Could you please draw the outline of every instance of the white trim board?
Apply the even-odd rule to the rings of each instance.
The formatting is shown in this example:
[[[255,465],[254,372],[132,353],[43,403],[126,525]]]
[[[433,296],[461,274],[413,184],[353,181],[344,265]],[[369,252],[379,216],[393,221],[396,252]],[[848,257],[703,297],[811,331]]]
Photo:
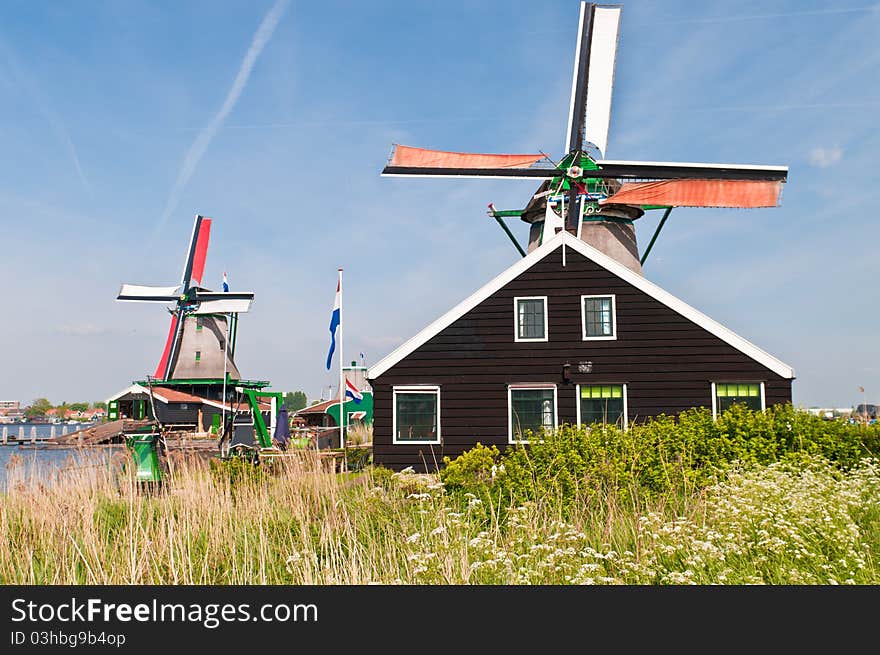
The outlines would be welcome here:
[[[518,261],[386,356],[369,369],[368,380],[375,380],[434,336],[564,244],[659,302],[681,315],[785,379],[793,379],[796,375],[791,367],[661,288],[590,245],[565,231],[561,231],[554,237]]]
[[[128,387],[108,398],[107,398],[105,402],[109,403],[118,399],[130,393],[141,393],[150,395],[150,388],[137,384],[133,384]],[[163,403],[168,404],[169,401],[164,397],[154,391],[153,391],[152,395],[154,399],[158,400]]]
[[[594,162],[601,167],[605,165],[628,165],[651,166],[676,167],[681,167],[685,168],[689,167],[719,169],[747,169],[778,172],[787,172],[790,167],[783,165],[762,165],[740,164],[716,163],[653,161],[640,161],[599,159]]]

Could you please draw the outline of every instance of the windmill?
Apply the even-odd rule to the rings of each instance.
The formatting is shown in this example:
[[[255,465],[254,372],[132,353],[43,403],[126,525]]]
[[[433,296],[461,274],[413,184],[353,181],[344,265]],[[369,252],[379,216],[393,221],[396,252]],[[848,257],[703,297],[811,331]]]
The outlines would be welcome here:
[[[185,259],[181,281],[178,285],[164,287],[123,284],[116,299],[120,301],[174,303],[168,309],[170,316],[170,326],[162,355],[153,377],[161,382],[176,379],[209,379],[213,380],[240,379],[240,375],[233,361],[237,321],[237,314],[249,311],[254,296],[254,292],[214,292],[201,286],[205,265],[212,219],[196,215],[189,247]]]
[[[638,273],[673,207],[777,207],[788,170],[786,166],[672,162],[625,161],[605,159],[611,111],[611,102],[621,10],[621,5],[603,5],[581,2],[564,156],[554,162],[547,154],[486,154],[439,151],[394,144],[382,176],[534,179],[543,181],[524,209],[499,211],[490,203],[489,214],[497,221],[522,255],[526,254],[502,219],[517,217],[530,224],[529,252],[563,228]],[[633,222],[654,208],[665,210],[648,246],[640,259]]]

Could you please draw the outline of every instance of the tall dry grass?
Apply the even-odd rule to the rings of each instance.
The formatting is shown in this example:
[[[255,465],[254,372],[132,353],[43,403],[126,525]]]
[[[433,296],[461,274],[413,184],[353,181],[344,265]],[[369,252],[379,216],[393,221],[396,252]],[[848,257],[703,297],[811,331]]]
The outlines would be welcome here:
[[[141,493],[131,476],[115,467],[93,467],[69,472],[51,485],[39,472],[16,480],[0,499],[0,581],[4,584],[507,584],[609,584],[750,583],[875,584],[879,581],[876,563],[880,518],[880,470],[872,462],[845,475],[820,464],[799,471],[772,466],[733,471],[727,480],[693,494],[665,496],[648,501],[628,494],[593,495],[567,514],[554,504],[529,503],[503,511],[498,499],[446,493],[436,476],[373,470],[349,475],[323,471],[313,451],[275,461],[273,472],[247,466],[214,467],[200,459],[174,459],[164,488],[156,493]]]

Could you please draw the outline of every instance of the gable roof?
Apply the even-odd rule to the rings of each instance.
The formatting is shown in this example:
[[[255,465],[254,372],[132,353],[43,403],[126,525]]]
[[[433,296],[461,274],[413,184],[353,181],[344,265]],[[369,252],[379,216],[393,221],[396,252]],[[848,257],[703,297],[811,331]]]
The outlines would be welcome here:
[[[569,247],[593,262],[712,334],[749,357],[786,379],[795,378],[793,368],[768,353],[622,264],[564,230],[534,250],[404,343],[370,368],[367,376],[371,381],[377,378],[458,319],[560,247]]]

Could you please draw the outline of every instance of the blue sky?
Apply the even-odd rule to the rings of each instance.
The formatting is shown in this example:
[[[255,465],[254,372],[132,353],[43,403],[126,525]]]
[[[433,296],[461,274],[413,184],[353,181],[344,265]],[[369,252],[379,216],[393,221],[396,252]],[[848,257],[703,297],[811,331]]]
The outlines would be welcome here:
[[[0,269],[5,286],[0,333],[0,397],[28,401],[44,395],[54,402],[102,399],[154,369],[168,325],[161,307],[114,302],[119,283],[175,284],[196,212],[215,218],[204,283],[218,288],[225,269],[233,289],[256,291],[253,311],[242,319],[237,361],[244,377],[271,380],[278,390],[302,389],[315,399],[336,379],[324,366],[337,267],[344,267],[345,359],[363,351],[369,365],[517,260],[518,254],[484,210],[490,200],[500,208],[523,207],[536,185],[528,181],[398,179],[379,177],[392,143],[477,152],[562,152],[578,12],[577,0],[453,2],[18,2],[6,0],[0,7]],[[863,385],[868,401],[880,401],[879,229],[876,220],[880,45],[880,5],[865,0],[835,3],[802,1],[708,2],[624,1],[608,158],[790,165],[781,208],[757,210],[675,209],[644,268],[647,277],[795,368],[794,403],[846,407],[861,401]],[[660,217],[653,211],[635,224],[643,248]],[[527,225],[510,223],[523,243]]]

